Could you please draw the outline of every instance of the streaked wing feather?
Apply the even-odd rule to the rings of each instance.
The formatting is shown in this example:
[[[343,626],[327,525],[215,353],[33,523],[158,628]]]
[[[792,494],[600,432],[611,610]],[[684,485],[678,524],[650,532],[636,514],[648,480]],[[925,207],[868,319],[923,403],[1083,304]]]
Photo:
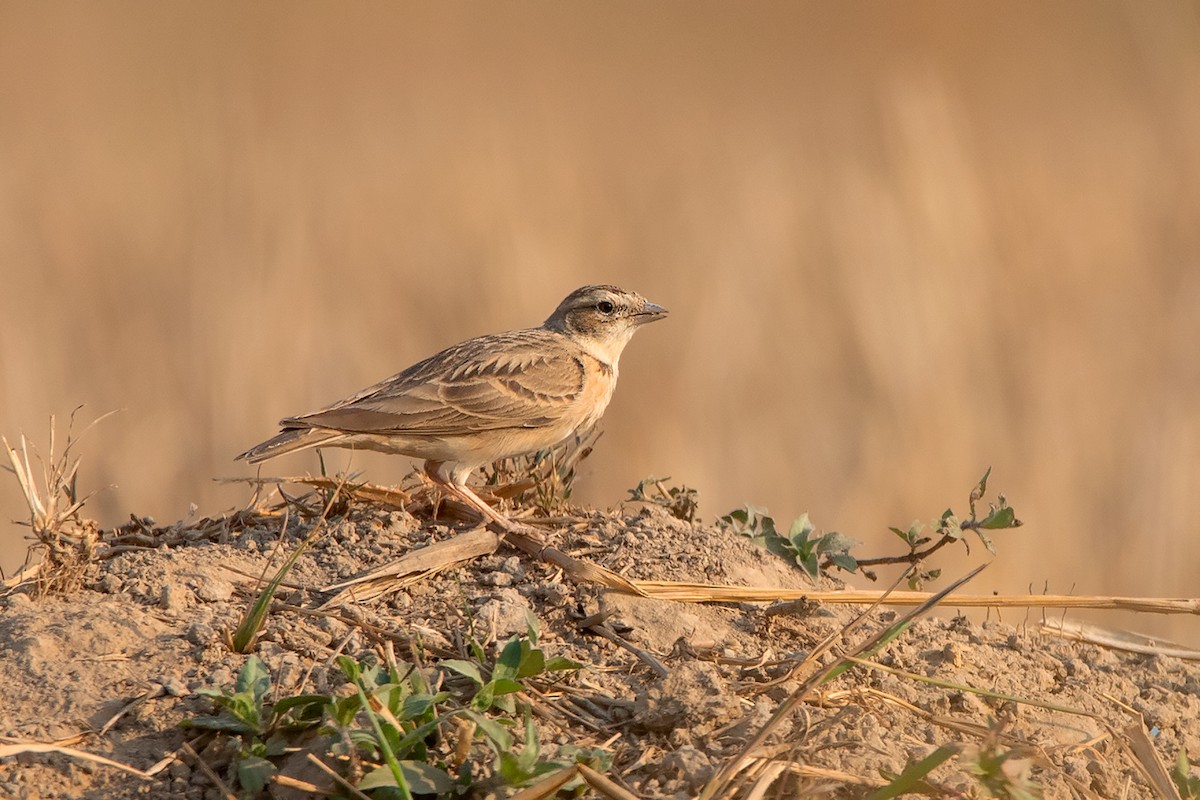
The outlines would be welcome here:
[[[583,391],[584,365],[580,355],[558,334],[541,329],[535,329],[472,339],[448,349],[348,399],[321,411],[283,421],[289,427],[316,427],[361,433],[451,435],[509,428],[534,428],[555,425],[567,415]]]

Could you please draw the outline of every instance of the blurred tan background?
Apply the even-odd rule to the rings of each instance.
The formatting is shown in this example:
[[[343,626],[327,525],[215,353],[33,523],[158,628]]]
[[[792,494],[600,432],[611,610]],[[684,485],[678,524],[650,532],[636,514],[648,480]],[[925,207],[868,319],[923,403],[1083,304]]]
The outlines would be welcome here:
[[[165,521],[240,505],[248,491],[211,480],[254,473],[231,456],[273,433],[278,418],[328,403],[469,335],[538,324],[570,289],[587,282],[618,282],[672,309],[671,319],[640,332],[623,359],[622,380],[576,498],[605,508],[649,472],[699,487],[706,519],[747,502],[768,506],[783,523],[807,509],[819,525],[858,537],[872,556],[896,549],[886,528],[956,508],[988,464],[1027,526],[998,537],[999,557],[973,590],[1200,595],[1196,501],[1200,477],[1200,19],[1195,3],[1119,3],[719,4],[637,2],[477,4],[136,3],[0,4],[0,432],[45,444],[47,418],[85,402],[84,419],[120,408],[82,442],[81,489],[117,484],[88,507],[108,526],[138,512]],[[10,570],[21,561],[24,511],[11,476],[0,476],[0,564]],[[1200,644],[1200,622],[1106,616],[1103,620]],[[399,480],[408,462],[356,456],[376,481]],[[316,469],[311,453],[268,465],[268,475]]]

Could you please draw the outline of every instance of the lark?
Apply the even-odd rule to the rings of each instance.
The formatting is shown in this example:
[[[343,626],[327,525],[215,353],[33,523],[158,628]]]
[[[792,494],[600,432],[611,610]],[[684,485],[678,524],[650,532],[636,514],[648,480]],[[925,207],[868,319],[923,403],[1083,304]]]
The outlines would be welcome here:
[[[424,459],[424,471],[436,485],[506,531],[522,528],[487,504],[466,483],[473,470],[498,460],[548,448],[595,424],[606,410],[617,383],[619,357],[635,332],[643,325],[666,317],[667,310],[637,294],[611,285],[589,285],[570,293],[540,327],[473,338],[448,348],[352,396],[312,413],[282,419],[280,433],[236,457],[254,463],[306,448],[331,446],[366,449]]]

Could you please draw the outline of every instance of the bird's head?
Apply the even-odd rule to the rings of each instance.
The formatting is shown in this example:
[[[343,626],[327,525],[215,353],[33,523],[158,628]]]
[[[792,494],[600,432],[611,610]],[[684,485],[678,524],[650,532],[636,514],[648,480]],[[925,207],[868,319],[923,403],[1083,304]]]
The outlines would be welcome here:
[[[578,343],[602,361],[614,367],[622,351],[635,331],[642,325],[665,317],[668,313],[667,309],[650,302],[639,294],[609,285],[591,285],[575,290],[562,301],[544,325],[547,329],[559,331]]]

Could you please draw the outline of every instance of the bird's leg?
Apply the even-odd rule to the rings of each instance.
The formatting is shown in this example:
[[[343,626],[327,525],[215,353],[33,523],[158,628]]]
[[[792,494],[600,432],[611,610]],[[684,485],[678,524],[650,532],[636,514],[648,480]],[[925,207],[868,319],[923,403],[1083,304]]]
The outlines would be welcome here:
[[[489,522],[494,523],[506,532],[514,532],[541,538],[541,532],[529,526],[514,521],[498,512],[463,483],[459,483],[440,473],[441,464],[436,462],[425,462],[425,473],[433,482],[447,493],[481,514],[485,523]]]

